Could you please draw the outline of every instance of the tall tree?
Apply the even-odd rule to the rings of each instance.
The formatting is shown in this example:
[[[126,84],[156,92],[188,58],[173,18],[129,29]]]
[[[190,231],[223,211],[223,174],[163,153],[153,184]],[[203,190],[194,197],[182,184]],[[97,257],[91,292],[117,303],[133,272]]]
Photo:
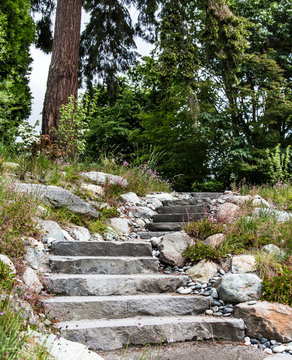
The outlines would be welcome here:
[[[68,99],[72,95],[77,98],[78,86],[78,67],[80,40],[81,12],[82,8],[82,0],[58,0],[57,4],[54,37],[52,56],[48,77],[47,86],[43,110],[42,134],[48,134],[53,140],[55,136],[52,128],[58,128],[59,122],[59,114],[61,105],[68,103]]]

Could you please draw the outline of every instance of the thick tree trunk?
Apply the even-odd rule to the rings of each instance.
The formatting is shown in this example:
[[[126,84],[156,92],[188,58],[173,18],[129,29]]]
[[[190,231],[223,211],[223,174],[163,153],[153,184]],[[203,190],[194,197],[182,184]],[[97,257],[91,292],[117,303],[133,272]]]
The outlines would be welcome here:
[[[58,0],[57,4],[54,39],[51,62],[48,75],[47,86],[42,116],[42,134],[48,134],[54,140],[55,137],[52,128],[58,128],[59,124],[59,114],[61,105],[68,103],[68,98],[72,95],[77,98],[78,84],[78,66],[80,39],[81,11],[82,7],[82,0]]]

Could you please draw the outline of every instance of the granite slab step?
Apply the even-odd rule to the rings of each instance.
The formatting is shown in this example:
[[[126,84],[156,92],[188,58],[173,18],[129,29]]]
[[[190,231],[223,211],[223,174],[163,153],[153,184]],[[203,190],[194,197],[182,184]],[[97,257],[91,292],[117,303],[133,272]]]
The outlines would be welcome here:
[[[244,339],[245,333],[245,326],[242,319],[228,318],[220,318],[201,316],[181,316],[177,317],[139,317],[122,319],[89,320],[66,322],[58,323],[61,329],[61,335],[72,341],[80,342],[87,345],[90,349],[97,350],[111,350],[121,348],[127,344],[158,344],[162,342],[177,342],[194,340],[213,339],[217,339],[231,341],[240,341]]]
[[[148,230],[153,231],[179,231],[188,223],[186,222],[162,222],[158,223],[150,223],[145,226]]]
[[[49,259],[51,268],[53,272],[60,272],[68,274],[125,274],[148,273],[153,273],[158,272],[159,261],[155,258],[151,257],[106,257],[84,256],[53,256]]]
[[[142,239],[151,239],[153,237],[157,237],[164,236],[168,234],[172,233],[172,231],[159,231],[155,232],[149,231],[140,231],[142,232],[137,232],[137,235]]]
[[[191,205],[201,206],[205,204],[210,204],[211,202],[210,198],[206,197],[195,197],[193,198],[188,199],[184,199],[166,200],[162,201],[162,204],[165,206],[193,206]]]
[[[163,206],[158,208],[157,211],[160,214],[186,214],[188,215],[195,214],[199,213],[200,214],[208,213],[209,209],[209,206],[199,205],[192,205],[188,206]]]
[[[211,297],[169,294],[150,294],[146,295],[140,294],[139,295],[119,296],[78,296],[56,297],[48,299],[43,302],[47,313],[50,319],[61,321],[77,321],[85,319],[93,319],[110,318],[108,319],[125,318],[139,316],[161,316],[201,314],[210,308],[211,301]]]
[[[182,222],[186,223],[192,221],[196,221],[204,218],[207,215],[204,213],[197,213],[183,214],[179,213],[177,214],[162,214],[154,215],[152,219],[154,220],[152,221],[156,223],[159,222]]]
[[[173,275],[151,274],[118,275],[73,274],[53,274],[44,279],[48,291],[57,295],[81,296],[96,295],[100,296],[115,295],[128,295],[154,293],[173,292],[179,287],[186,284],[188,280],[188,276]]]
[[[117,241],[113,242],[107,241],[103,241],[99,242],[95,241],[89,241],[83,242],[76,241],[72,242],[60,242],[52,243],[51,248],[51,254],[55,255],[74,256],[131,256],[135,257],[152,256],[152,248],[150,243],[146,242],[121,242]]]

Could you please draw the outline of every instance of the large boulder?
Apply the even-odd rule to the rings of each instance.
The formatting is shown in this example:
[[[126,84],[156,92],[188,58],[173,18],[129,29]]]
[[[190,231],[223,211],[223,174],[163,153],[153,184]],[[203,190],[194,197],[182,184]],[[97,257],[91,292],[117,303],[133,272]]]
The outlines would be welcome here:
[[[252,255],[237,255],[232,257],[232,273],[244,273],[255,272],[256,270],[256,260],[254,256]]]
[[[90,240],[91,236],[91,235],[88,229],[84,227],[80,226],[75,226],[71,228],[72,234],[78,242],[79,241],[85,242]]]
[[[257,300],[261,295],[261,280],[257,275],[253,274],[226,274],[218,281],[216,285],[220,300],[230,303],[239,303],[248,301],[253,300]]]
[[[215,263],[210,261],[204,260],[202,260],[197,264],[193,266],[185,272],[192,278],[193,281],[200,283],[204,283],[209,282],[209,278],[210,280],[217,272],[217,267]]]
[[[18,183],[16,187],[16,191],[17,191],[29,194],[50,205],[56,208],[64,207],[70,210],[75,213],[89,216],[97,218],[99,217],[99,213],[86,202],[79,197],[75,195],[69,191],[60,187],[54,186],[49,186],[36,184],[32,184]]]
[[[227,201],[234,204],[239,205],[243,204],[244,203],[252,200],[252,197],[249,195],[242,196],[240,195],[230,195],[232,196],[228,197]]]
[[[253,206],[259,206],[269,208],[270,206],[270,204],[264,199],[258,195],[256,195],[255,194],[254,199],[252,203]]]
[[[82,177],[95,183],[103,185],[107,183],[120,185],[124,187],[126,187],[128,184],[126,179],[120,176],[110,174],[101,172],[93,171],[89,172],[84,172],[80,174]]]
[[[182,232],[176,232],[171,234],[165,235],[158,244],[158,248],[160,252],[160,257],[161,261],[171,265],[182,266],[184,265],[185,261],[181,254],[186,248],[189,243],[190,245],[193,241],[188,235]]]
[[[119,235],[129,235],[130,231],[129,222],[127,219],[123,218],[112,218],[108,220],[107,221],[108,225]]]
[[[224,222],[226,223],[231,221],[235,217],[239,210],[239,206],[235,204],[228,202],[226,202],[220,206],[217,212],[217,218],[220,222]]]
[[[243,319],[247,328],[247,335],[255,337],[259,339],[263,337],[270,339],[274,339],[281,342],[292,342],[292,308],[289,306],[276,303],[270,303],[266,301],[259,301],[254,304],[249,306],[248,303],[243,303],[239,304],[234,307],[234,316]]]

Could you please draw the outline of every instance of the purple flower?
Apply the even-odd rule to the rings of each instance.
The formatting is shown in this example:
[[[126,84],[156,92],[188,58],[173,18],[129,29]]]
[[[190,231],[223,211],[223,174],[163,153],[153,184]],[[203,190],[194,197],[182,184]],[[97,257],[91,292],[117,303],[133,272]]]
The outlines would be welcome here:
[[[130,164],[126,161],[123,161],[123,166],[128,166]]]
[[[4,312],[0,312],[0,316],[2,316],[6,314],[6,311],[2,311]]]

